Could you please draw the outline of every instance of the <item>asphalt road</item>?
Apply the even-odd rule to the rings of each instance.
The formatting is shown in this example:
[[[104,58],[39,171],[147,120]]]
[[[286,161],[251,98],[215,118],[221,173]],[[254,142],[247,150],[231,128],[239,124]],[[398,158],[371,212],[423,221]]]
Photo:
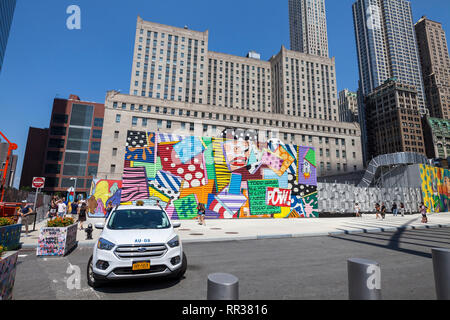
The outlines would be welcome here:
[[[355,257],[375,260],[381,264],[382,290],[383,299],[434,300],[435,296],[431,251],[433,247],[450,248],[450,229],[434,229],[430,230],[404,231],[386,233],[360,234],[325,237],[240,241],[213,243],[184,244],[188,260],[188,269],[183,280],[178,282],[163,280],[143,280],[112,283],[103,288],[94,290],[87,285],[86,275],[87,261],[93,249],[80,247],[65,258],[37,258],[34,251],[21,251],[14,290],[14,299],[20,300],[45,299],[62,299],[66,300],[83,299],[95,300],[100,299],[202,300],[206,298],[207,275],[216,272],[232,273],[240,279],[240,298],[251,300],[267,299],[272,300],[294,299],[304,300],[317,299],[324,300],[347,299],[347,259]],[[67,283],[72,273],[67,271],[70,265],[79,266],[81,270],[81,289],[68,289]]]

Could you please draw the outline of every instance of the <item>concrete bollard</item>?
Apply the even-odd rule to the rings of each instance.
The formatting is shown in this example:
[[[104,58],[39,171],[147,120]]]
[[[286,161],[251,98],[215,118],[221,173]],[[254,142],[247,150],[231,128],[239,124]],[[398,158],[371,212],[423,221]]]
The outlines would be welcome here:
[[[348,260],[348,278],[349,300],[381,300],[381,271],[379,263],[364,259],[354,258]]]
[[[208,275],[207,294],[207,300],[239,300],[239,279],[231,274],[219,273],[216,273]]]
[[[437,248],[433,248],[432,251],[433,268],[434,272],[435,284],[437,299],[440,300],[450,300],[450,249]]]

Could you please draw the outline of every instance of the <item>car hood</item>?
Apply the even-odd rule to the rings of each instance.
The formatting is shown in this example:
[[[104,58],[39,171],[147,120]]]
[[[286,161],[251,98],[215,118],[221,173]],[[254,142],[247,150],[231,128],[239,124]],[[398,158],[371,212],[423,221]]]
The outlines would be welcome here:
[[[102,233],[101,237],[117,245],[133,245],[148,244],[165,243],[172,239],[176,234],[172,228],[167,229],[135,230],[137,229],[129,230],[111,230],[105,228]]]

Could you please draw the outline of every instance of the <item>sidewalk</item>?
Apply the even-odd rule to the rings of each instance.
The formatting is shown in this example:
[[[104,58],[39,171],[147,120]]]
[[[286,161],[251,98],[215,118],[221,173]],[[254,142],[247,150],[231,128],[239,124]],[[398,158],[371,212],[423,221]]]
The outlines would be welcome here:
[[[408,215],[404,217],[387,215],[385,220],[376,219],[374,215],[366,215],[362,218],[331,218],[309,219],[246,219],[224,220],[206,220],[206,226],[199,225],[195,220],[181,221],[181,226],[177,231],[183,243],[213,242],[218,241],[247,240],[326,236],[339,234],[362,233],[372,233],[388,231],[434,228],[450,227],[450,213],[428,214],[428,224],[421,224],[421,215]],[[36,248],[39,235],[39,229],[45,226],[47,222],[42,222],[36,225],[36,231],[29,233],[30,237],[24,237],[24,227],[21,239],[23,249]],[[93,246],[102,231],[94,228],[93,240],[86,241],[86,232],[78,230],[77,237],[79,246]],[[90,223],[94,224],[105,220],[89,218],[84,225],[85,227]]]

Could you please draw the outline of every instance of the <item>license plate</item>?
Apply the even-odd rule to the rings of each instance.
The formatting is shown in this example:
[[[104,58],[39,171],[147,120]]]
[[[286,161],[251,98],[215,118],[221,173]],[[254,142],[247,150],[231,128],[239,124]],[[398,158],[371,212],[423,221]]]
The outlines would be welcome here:
[[[133,271],[144,270],[149,270],[150,268],[150,262],[134,262],[132,268]]]

